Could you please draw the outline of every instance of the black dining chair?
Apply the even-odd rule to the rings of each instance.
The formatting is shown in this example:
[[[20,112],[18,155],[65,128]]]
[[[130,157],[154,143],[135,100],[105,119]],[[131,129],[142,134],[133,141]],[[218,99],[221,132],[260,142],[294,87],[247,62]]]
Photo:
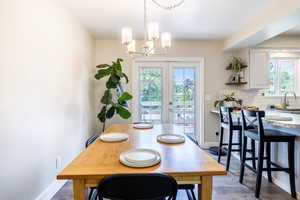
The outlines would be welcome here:
[[[101,180],[98,186],[98,196],[99,200],[103,200],[103,198],[114,200],[162,200],[166,198],[169,200],[176,200],[177,192],[177,183],[173,177],[167,175],[154,173],[148,174],[121,174],[109,176]]]
[[[227,156],[226,169],[228,171],[230,166],[231,154],[233,152],[239,152],[241,158],[242,153],[241,148],[242,150],[242,126],[239,117],[237,121],[234,121],[232,116],[233,108],[231,107],[226,107],[222,106],[219,111],[220,115],[220,132],[219,145],[218,160],[219,164],[221,160],[222,150],[223,146],[227,146],[228,148]],[[251,149],[247,150],[250,154],[251,152],[254,158],[255,155],[255,141],[251,139]],[[223,141],[224,133],[224,129],[228,129],[228,143],[224,143]],[[233,144],[234,133],[238,134],[237,139],[238,137],[238,142],[234,143]],[[255,161],[253,161],[252,166],[253,164],[253,168],[255,168]],[[238,148],[233,149],[233,146],[238,146]]]
[[[197,200],[194,192],[195,186],[194,184],[178,184],[178,190],[185,190],[188,198],[188,200]]]
[[[265,129],[262,120],[265,116],[265,111],[258,111],[242,110],[243,132],[243,137],[242,158],[241,163],[240,178],[239,182],[243,184],[244,172],[245,166],[257,174],[256,182],[255,197],[259,198],[261,186],[262,174],[263,171],[267,171],[268,179],[269,182],[272,182],[271,171],[283,171],[289,174],[291,194],[292,198],[296,198],[295,181],[295,165],[294,161],[295,141],[295,136],[279,130],[275,129]],[[271,143],[277,143],[279,142],[288,143],[288,167],[286,168],[279,165],[271,161]],[[247,142],[247,138],[250,138],[258,142],[258,157],[252,158],[253,157],[248,158],[246,155]],[[256,170],[252,168],[245,162],[248,160],[254,160],[252,159],[258,160],[258,165]],[[249,126],[253,126],[254,123],[257,123],[257,128],[253,129],[248,129]],[[266,160],[266,168],[263,167],[263,161]],[[264,154],[265,148],[266,146],[266,157]]]
[[[90,144],[92,144],[99,136],[97,135],[93,135],[95,136],[90,136],[92,137],[88,138],[85,144],[86,149]],[[89,193],[88,199],[91,200],[92,198],[93,193],[95,192],[97,188],[95,187],[91,187]]]

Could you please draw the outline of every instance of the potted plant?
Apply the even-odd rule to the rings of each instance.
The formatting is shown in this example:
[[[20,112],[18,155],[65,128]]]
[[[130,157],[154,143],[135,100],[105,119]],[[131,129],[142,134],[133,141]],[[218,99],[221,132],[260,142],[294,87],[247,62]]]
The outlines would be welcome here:
[[[244,64],[244,63],[240,57],[233,57],[230,63],[226,69],[228,70],[232,70],[233,73],[230,78],[230,82],[240,82],[241,77],[240,72],[241,74],[242,69],[247,67],[248,66]]]
[[[99,80],[106,77],[107,79],[105,86],[107,87],[100,101],[103,105],[98,115],[97,116],[100,121],[103,125],[102,129],[104,132],[107,119],[111,119],[117,113],[121,118],[126,119],[130,118],[132,113],[127,109],[128,105],[127,101],[132,99],[132,95],[127,92],[123,91],[122,82],[123,78],[127,83],[129,82],[128,77],[125,73],[122,72],[122,64],[121,66],[122,59],[118,58],[115,62],[114,60],[111,65],[107,64],[101,64],[95,67],[99,68],[95,76],[96,79]]]
[[[231,92],[233,93],[225,94],[223,98],[224,99],[216,100],[214,103],[214,105],[215,107],[220,106],[218,107],[223,106],[233,107],[237,105],[235,104],[242,105],[242,100],[235,97],[235,93]]]

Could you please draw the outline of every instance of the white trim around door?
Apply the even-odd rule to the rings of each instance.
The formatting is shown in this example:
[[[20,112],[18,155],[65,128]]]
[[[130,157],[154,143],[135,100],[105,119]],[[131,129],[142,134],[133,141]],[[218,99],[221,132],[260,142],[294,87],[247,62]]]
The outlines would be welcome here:
[[[200,127],[196,131],[196,139],[199,145],[203,145],[204,143],[204,98],[205,90],[204,82],[205,84],[204,75],[204,58],[198,57],[155,57],[157,58],[151,57],[145,58],[138,58],[133,61],[132,80],[133,103],[132,107],[133,115],[133,120],[135,121],[139,120],[139,87],[139,67],[142,66],[143,68],[148,67],[159,67],[162,71],[163,78],[162,83],[163,88],[170,84],[170,76],[165,73],[170,74],[170,70],[172,67],[179,66],[189,65],[194,67],[197,66],[196,74],[197,78],[196,96],[197,96],[196,102],[196,106],[199,106],[197,110],[196,117],[197,115],[196,122],[198,127]],[[167,105],[169,99],[171,95],[169,90],[165,90],[164,94],[162,98],[162,105]],[[164,110],[162,118],[167,119],[168,118],[166,109],[170,109],[166,107],[163,107]],[[169,120],[164,122],[171,122]]]

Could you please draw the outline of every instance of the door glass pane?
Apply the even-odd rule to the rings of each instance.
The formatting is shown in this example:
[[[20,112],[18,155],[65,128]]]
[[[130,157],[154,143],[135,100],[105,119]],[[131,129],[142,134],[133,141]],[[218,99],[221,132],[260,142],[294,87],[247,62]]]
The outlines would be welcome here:
[[[161,122],[162,120],[162,70],[161,68],[149,67],[144,67],[139,68],[139,95],[140,93],[139,102],[140,106],[139,111],[140,120],[144,121]]]
[[[172,69],[172,97],[173,101],[172,102],[172,123],[184,126],[185,133],[195,139],[195,128],[196,124],[195,107],[195,68],[180,67],[176,67]]]

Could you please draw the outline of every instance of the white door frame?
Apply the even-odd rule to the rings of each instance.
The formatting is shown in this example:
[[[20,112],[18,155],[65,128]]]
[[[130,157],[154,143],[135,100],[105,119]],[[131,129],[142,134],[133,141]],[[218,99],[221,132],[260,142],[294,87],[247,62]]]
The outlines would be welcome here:
[[[148,57],[138,58],[133,60],[132,81],[132,94],[138,94],[139,92],[138,84],[139,80],[139,70],[135,70],[138,68],[138,64],[142,63],[151,62],[157,62],[157,64],[164,62],[173,63],[171,62],[193,63],[197,63],[199,67],[199,76],[198,83],[201,84],[197,86],[198,99],[197,103],[199,102],[200,109],[199,110],[200,113],[197,113],[196,115],[198,119],[197,124],[199,124],[200,130],[195,134],[197,142],[201,145],[204,144],[204,134],[205,136],[204,129],[204,96],[205,92],[204,91],[205,87],[204,72],[204,58],[200,57]],[[132,107],[133,119],[134,121],[138,119],[138,107],[139,99],[134,95]],[[163,84],[169,84],[168,80],[163,80]],[[167,69],[163,69],[163,73],[165,73]],[[166,113],[168,112],[163,112]]]

